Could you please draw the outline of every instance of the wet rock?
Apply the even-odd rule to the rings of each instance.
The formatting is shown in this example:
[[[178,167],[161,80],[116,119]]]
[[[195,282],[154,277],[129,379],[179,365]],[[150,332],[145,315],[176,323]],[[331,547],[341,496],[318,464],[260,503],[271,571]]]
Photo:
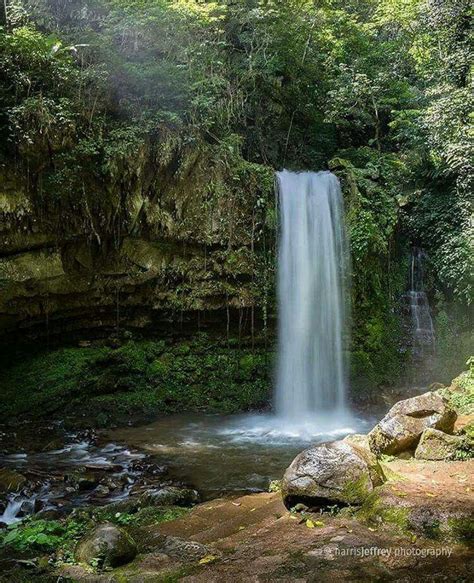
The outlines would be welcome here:
[[[436,429],[428,428],[423,433],[415,452],[415,458],[425,460],[440,460],[452,458],[456,452],[466,441],[461,437],[453,435],[449,435]]]
[[[85,429],[83,429],[75,434],[75,439],[79,442],[84,441],[89,443],[90,444],[96,444],[98,440],[98,436],[97,432],[93,429],[89,428]]]
[[[163,506],[167,505],[186,506],[191,506],[199,502],[199,495],[197,491],[192,489],[173,486],[166,486],[160,489],[151,489],[144,492],[140,497],[139,502],[141,506]]]
[[[0,493],[6,493],[17,492],[25,485],[27,481],[25,477],[21,474],[13,470],[6,468],[0,468]]]
[[[345,441],[335,441],[337,442],[319,444],[304,451],[297,456],[286,471],[282,481],[282,492],[283,500],[287,508],[291,508],[298,503],[303,503],[313,507],[323,507],[335,504],[345,505],[362,503],[375,487],[382,483],[382,473],[375,457],[370,451]]]
[[[95,489],[94,495],[100,498],[102,498],[107,497],[110,493],[110,489],[105,485],[100,484],[102,485],[97,486],[96,491]]]
[[[424,430],[428,428],[438,429],[448,433],[452,432],[457,415],[451,408],[446,399],[437,393],[428,392],[424,394],[396,403],[387,414],[372,430],[368,436],[371,450],[377,454],[395,454],[409,450],[414,450]]]
[[[84,469],[93,471],[94,472],[99,472],[97,471],[103,472],[116,473],[120,472],[124,470],[124,466],[117,464],[104,463],[102,464],[95,463],[93,464],[85,464]]]
[[[76,548],[75,555],[76,560],[80,563],[92,564],[98,561],[101,567],[116,567],[127,563],[133,560],[137,553],[137,548],[135,543],[131,537],[122,529],[110,523],[105,523],[96,527],[79,542]]]
[[[65,516],[65,511],[60,509],[54,508],[49,508],[49,509],[41,511],[41,518],[45,520],[57,520]]]
[[[98,484],[99,481],[98,476],[92,473],[88,473],[78,477],[76,482],[77,486],[80,491],[85,491],[94,489]]]
[[[148,476],[156,477],[165,475],[169,469],[164,465],[158,465],[148,461],[147,459],[142,459],[140,460],[135,460],[131,463],[130,468],[133,471]]]
[[[40,512],[45,508],[46,504],[44,500],[36,498],[33,503],[33,514],[39,513]]]
[[[108,477],[105,478],[100,481],[100,486],[104,486],[111,490],[114,490],[122,486],[122,484],[120,480],[119,479],[115,479]]]

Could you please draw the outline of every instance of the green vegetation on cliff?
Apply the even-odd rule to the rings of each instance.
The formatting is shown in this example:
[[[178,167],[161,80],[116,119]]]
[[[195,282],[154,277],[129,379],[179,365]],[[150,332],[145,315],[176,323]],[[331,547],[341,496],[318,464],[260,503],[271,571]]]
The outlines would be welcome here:
[[[81,415],[86,414],[88,424],[92,418],[96,424],[121,421],[134,417],[141,418],[152,415],[190,411],[230,413],[267,406],[271,393],[271,359],[263,347],[239,346],[238,341],[223,342],[213,341],[202,334],[186,342],[171,342],[148,340],[128,340],[114,347],[100,343],[93,346],[64,348],[34,353],[15,359],[12,365],[3,361],[0,374],[0,383],[3,389],[1,407],[2,417],[71,417],[78,421]]]
[[[458,414],[467,415],[472,415],[474,412],[474,358],[472,355],[468,362],[469,370],[464,372],[452,381],[451,386],[444,391],[445,394]],[[473,428],[471,426],[471,434]]]

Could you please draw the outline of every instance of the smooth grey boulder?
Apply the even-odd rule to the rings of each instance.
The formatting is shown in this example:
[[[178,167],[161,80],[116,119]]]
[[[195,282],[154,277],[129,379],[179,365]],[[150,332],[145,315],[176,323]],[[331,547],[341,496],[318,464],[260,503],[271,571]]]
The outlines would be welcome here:
[[[284,474],[281,487],[284,504],[288,509],[303,501],[307,506],[322,507],[337,504],[345,505],[362,503],[375,487],[382,483],[382,472],[375,457],[369,450],[347,441],[335,441],[314,446],[300,453],[293,461]]]
[[[122,529],[110,523],[105,523],[97,526],[93,530],[80,540],[76,547],[75,556],[77,562],[91,565],[97,563],[101,567],[116,567],[127,563],[133,560],[137,553],[137,548],[135,543],[131,537]]]
[[[441,460],[453,458],[457,450],[462,447],[465,442],[465,438],[458,436],[450,435],[436,429],[428,428],[422,434],[418,445],[415,452],[415,458],[422,460]]]
[[[421,395],[401,401],[395,404],[386,415],[372,430],[368,436],[371,450],[376,454],[395,454],[409,450],[414,450],[424,430],[430,428],[438,429],[447,433],[452,433],[457,416],[446,400],[439,393],[428,392]]]

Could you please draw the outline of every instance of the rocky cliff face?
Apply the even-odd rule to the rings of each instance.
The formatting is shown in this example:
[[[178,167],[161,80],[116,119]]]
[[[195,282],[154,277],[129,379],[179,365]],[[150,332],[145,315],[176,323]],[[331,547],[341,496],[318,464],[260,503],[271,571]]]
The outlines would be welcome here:
[[[264,183],[248,182],[245,169],[229,190],[225,174],[204,155],[187,170],[174,160],[152,172],[150,168],[150,158],[138,155],[126,172],[122,167],[117,183],[93,184],[88,176],[87,192],[79,192],[76,199],[55,198],[52,191],[42,198],[39,185],[30,186],[24,171],[17,174],[9,168],[1,170],[0,193],[0,335],[3,339],[19,332],[24,337],[70,333],[80,330],[110,330],[117,326],[140,327],[189,322],[194,326],[210,321],[222,310],[241,311],[231,319],[254,321],[254,308],[262,308],[271,283],[272,262],[268,262],[271,234],[264,234],[272,213],[272,171],[268,172]]]

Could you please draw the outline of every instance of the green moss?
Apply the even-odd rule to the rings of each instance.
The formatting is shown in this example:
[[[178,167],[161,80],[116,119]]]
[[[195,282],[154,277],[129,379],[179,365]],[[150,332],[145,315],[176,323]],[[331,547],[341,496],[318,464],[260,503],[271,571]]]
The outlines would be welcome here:
[[[226,340],[210,340],[205,336],[199,335],[186,343],[149,340],[129,340],[117,348],[103,345],[57,349],[49,352],[39,351],[5,359],[0,375],[4,396],[0,405],[2,414],[9,417],[36,417],[86,413],[101,424],[126,416],[187,411],[202,411],[232,413],[265,405],[270,395],[270,362],[264,348],[258,347],[254,349],[237,343],[229,347]]]
[[[281,491],[281,480],[272,480],[269,485],[268,491],[271,493],[280,493]]]
[[[394,525],[400,533],[409,535],[416,531],[428,538],[435,540],[449,540],[463,542],[471,542],[474,532],[474,520],[469,517],[453,517],[443,520],[434,517],[428,512],[425,517],[416,512],[416,508],[403,507],[392,502],[384,501],[379,491],[375,490],[366,500],[356,515],[359,519],[377,525],[386,524]]]
[[[382,522],[384,522],[396,525],[401,531],[405,532],[409,532],[409,510],[405,508],[385,508],[381,510],[380,515],[382,519]]]
[[[348,502],[358,504],[365,500],[370,492],[370,478],[363,475],[357,480],[347,483],[343,489],[340,498]]]
[[[409,517],[410,513],[408,508],[387,506],[381,498],[379,491],[375,490],[368,496],[357,515],[360,519],[372,523],[386,523],[393,524],[399,530],[404,533],[409,533]]]
[[[356,316],[353,327],[353,346],[350,356],[350,364],[351,384],[357,397],[361,399],[371,396],[375,388],[382,384],[387,385],[395,384],[401,376],[406,365],[406,356],[400,350],[402,339],[401,321],[391,313],[397,306],[390,306],[388,300],[380,305],[376,302],[367,301],[357,308]]]
[[[470,423],[463,428],[463,431],[470,440],[474,440],[474,422],[472,423]]]
[[[447,521],[447,525],[452,538],[457,541],[467,543],[472,543],[474,536],[474,518],[449,518]]]
[[[446,520],[429,517],[420,524],[417,524],[418,529],[421,530],[422,534],[428,538],[434,540],[449,540],[455,542],[467,543],[472,541],[474,533],[474,519],[465,517],[451,517]]]
[[[389,456],[382,456],[389,459],[386,461],[382,460],[378,462],[385,481],[401,481],[407,479],[403,475],[395,471],[390,467],[389,462],[392,458]]]
[[[469,366],[469,370],[464,372],[452,381],[451,387],[443,391],[443,393],[448,399],[458,414],[466,414],[466,415],[474,413],[474,357],[471,357],[467,363]]]

